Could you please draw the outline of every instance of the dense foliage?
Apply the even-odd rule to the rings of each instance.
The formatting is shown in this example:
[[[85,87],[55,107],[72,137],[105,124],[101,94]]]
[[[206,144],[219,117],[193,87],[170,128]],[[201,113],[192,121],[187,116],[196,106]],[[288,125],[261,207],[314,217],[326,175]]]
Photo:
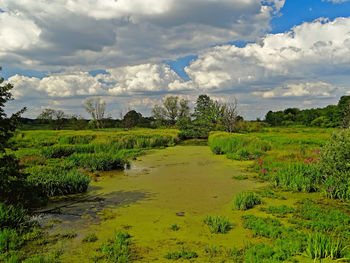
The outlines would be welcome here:
[[[319,166],[324,178],[324,190],[330,197],[335,198],[340,198],[344,200],[350,201],[350,128],[339,132],[334,133],[323,149],[322,153],[320,155],[320,161]]]
[[[323,128],[332,127],[336,127],[340,126],[347,127],[349,126],[350,116],[350,96],[344,96],[340,98],[338,105],[330,105],[324,108],[310,109],[301,110],[297,108],[289,108],[282,111],[275,111],[277,112],[269,111],[265,117],[265,121],[272,126],[283,126],[299,124],[308,126],[325,127]]]

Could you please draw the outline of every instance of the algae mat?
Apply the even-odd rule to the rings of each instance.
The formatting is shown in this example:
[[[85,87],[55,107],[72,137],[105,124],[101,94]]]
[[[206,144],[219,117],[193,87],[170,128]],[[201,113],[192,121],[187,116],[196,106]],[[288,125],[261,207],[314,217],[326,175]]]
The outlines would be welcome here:
[[[52,231],[73,230],[79,234],[75,239],[61,242],[58,246],[63,249],[62,262],[91,262],[91,258],[99,246],[108,239],[112,237],[115,230],[127,230],[132,237],[133,247],[138,255],[136,262],[168,262],[163,256],[169,252],[173,252],[182,248],[189,249],[197,252],[199,257],[190,261],[197,262],[216,262],[209,260],[204,252],[206,248],[216,246],[224,248],[242,248],[248,239],[247,233],[241,226],[239,212],[232,211],[232,199],[239,191],[253,189],[262,185],[251,180],[233,180],[232,176],[246,173],[246,168],[242,163],[229,160],[224,156],[213,155],[207,146],[177,146],[159,150],[154,150],[134,161],[131,169],[121,172],[112,172],[100,174],[96,181],[92,183],[88,193],[73,200],[51,204],[57,213],[51,217],[63,219],[62,224],[57,224]],[[235,227],[226,234],[212,234],[202,220],[208,215],[218,215],[227,217]],[[83,236],[90,233],[95,233],[99,238],[96,243],[82,243]],[[170,228],[172,224],[177,224],[180,228],[177,232]]]

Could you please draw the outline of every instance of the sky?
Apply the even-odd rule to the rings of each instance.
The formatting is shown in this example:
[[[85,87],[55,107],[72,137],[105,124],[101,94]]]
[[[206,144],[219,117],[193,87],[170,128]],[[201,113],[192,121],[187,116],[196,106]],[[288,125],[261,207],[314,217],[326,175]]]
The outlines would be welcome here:
[[[1,0],[0,5],[0,65],[3,69],[0,74],[7,82],[14,85],[13,93],[15,100],[7,103],[7,112],[15,112],[24,106],[28,108],[25,117],[36,118],[44,108],[62,110],[68,114],[77,114],[87,117],[83,105],[88,98],[100,97],[107,103],[107,112],[114,118],[119,118],[129,110],[134,109],[149,117],[153,107],[166,97],[175,95],[190,101],[192,107],[199,94],[207,94],[212,98],[221,102],[232,102],[237,97],[239,113],[246,119],[263,118],[269,110],[281,110],[289,107],[308,108],[323,107],[330,104],[336,104],[341,96],[350,94],[350,0]]]

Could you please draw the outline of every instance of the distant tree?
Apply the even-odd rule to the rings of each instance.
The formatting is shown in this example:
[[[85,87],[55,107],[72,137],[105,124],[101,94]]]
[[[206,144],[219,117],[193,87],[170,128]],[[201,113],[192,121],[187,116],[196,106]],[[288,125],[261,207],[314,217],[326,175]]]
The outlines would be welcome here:
[[[142,118],[142,117],[141,113],[136,112],[135,110],[130,110],[132,111],[127,112],[123,118],[122,122],[123,126],[124,127],[129,129],[137,126],[139,122]]]
[[[222,107],[222,112],[223,110],[222,117],[222,121],[225,127],[226,131],[231,133],[232,132],[234,131],[236,127],[235,127],[238,121],[237,101],[236,98],[233,102],[224,104]]]
[[[88,123],[87,122],[83,117],[79,115],[74,114],[69,117],[69,122],[72,128],[72,129],[77,130],[82,130],[86,128]]]
[[[174,124],[179,112],[179,106],[178,102],[179,98],[176,96],[170,96],[164,99],[166,100],[163,101],[163,105],[165,109],[166,117],[170,120],[172,124]]]
[[[105,114],[106,104],[101,98],[90,98],[85,101],[85,110],[89,113],[92,118],[93,123],[92,124],[92,125],[96,125],[96,128],[103,128],[103,119],[105,118]]]
[[[42,111],[42,113],[36,118],[42,120],[47,123],[50,124],[53,129],[59,130],[63,127],[65,119],[68,116],[61,110],[56,110],[48,108],[47,108]]]
[[[163,104],[162,106],[156,105],[154,107],[152,111],[152,115],[160,124],[164,124],[168,122],[172,125],[174,125],[176,121],[177,120],[181,118],[188,117],[189,115],[189,110],[188,101],[183,99],[179,100],[179,96],[169,96],[164,99],[162,103]]]
[[[213,104],[213,102],[209,96],[207,95],[200,95],[197,99],[195,107],[193,116],[196,118],[207,117],[211,116],[211,112]]]

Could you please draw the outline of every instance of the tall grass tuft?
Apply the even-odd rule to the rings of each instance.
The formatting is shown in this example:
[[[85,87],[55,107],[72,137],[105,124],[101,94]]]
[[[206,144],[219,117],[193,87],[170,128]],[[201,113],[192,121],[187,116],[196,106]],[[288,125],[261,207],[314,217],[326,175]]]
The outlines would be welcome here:
[[[4,228],[6,229],[0,230],[0,252],[3,253],[13,250],[17,249],[18,247],[22,245],[23,241],[17,233],[16,230],[12,229]]]
[[[342,252],[344,248],[344,246],[342,242],[339,238],[335,239],[332,238],[322,234],[316,233],[312,234],[309,234],[307,238],[307,243],[306,252],[307,256],[315,260],[315,261],[324,258],[337,259],[342,257]]]
[[[240,134],[234,134],[223,132],[211,132],[208,140],[208,144],[213,152],[216,154],[226,154],[228,158],[236,160],[247,160],[254,159],[264,154],[264,152],[271,150],[271,144],[267,141],[257,138],[257,137]]]
[[[298,162],[293,163],[286,163],[284,164],[273,172],[272,172],[270,176],[274,186],[280,187],[284,190],[296,191],[307,192],[313,192],[317,190],[322,178],[321,174],[318,169],[314,165],[302,163]]]
[[[27,217],[26,210],[19,206],[6,205],[0,202],[0,229],[9,228],[15,228],[19,227],[25,223],[25,222],[28,218]]]
[[[41,155],[46,158],[58,158],[65,157],[69,156],[74,153],[93,153],[94,151],[94,145],[57,145],[46,147],[44,147],[41,151]]]
[[[130,235],[126,232],[116,232],[113,239],[108,240],[108,242],[102,245],[101,249],[103,256],[104,259],[108,262],[123,263],[127,263],[131,261],[131,254],[130,243],[131,245]]]
[[[70,194],[81,193],[86,191],[91,180],[90,176],[79,173],[76,169],[67,169],[57,166],[38,166],[36,167],[29,168],[26,170],[29,174],[27,180],[30,184],[36,187],[41,190],[44,195],[50,197]]]
[[[198,254],[196,252],[188,250],[185,250],[183,247],[181,250],[176,252],[170,253],[171,252],[167,253],[164,257],[167,259],[177,260],[181,258],[186,260],[187,259],[197,258],[198,256]]]
[[[62,144],[88,144],[92,141],[98,136],[96,135],[69,135],[61,137],[60,136],[59,143]]]
[[[79,154],[77,153],[73,154],[67,158],[67,162],[76,166],[78,166],[90,171],[98,170],[99,171],[107,171],[117,169],[124,169],[124,166],[129,163],[124,157],[122,152],[114,153],[106,152],[108,153],[99,152],[101,153]]]
[[[224,234],[228,232],[233,226],[227,218],[219,216],[208,216],[204,219],[204,223],[208,225],[211,232],[216,233],[220,233]]]
[[[238,194],[237,194],[234,200],[234,208],[238,210],[245,210],[253,208],[256,205],[258,205],[262,203],[262,201],[259,195],[253,192],[242,192]]]

